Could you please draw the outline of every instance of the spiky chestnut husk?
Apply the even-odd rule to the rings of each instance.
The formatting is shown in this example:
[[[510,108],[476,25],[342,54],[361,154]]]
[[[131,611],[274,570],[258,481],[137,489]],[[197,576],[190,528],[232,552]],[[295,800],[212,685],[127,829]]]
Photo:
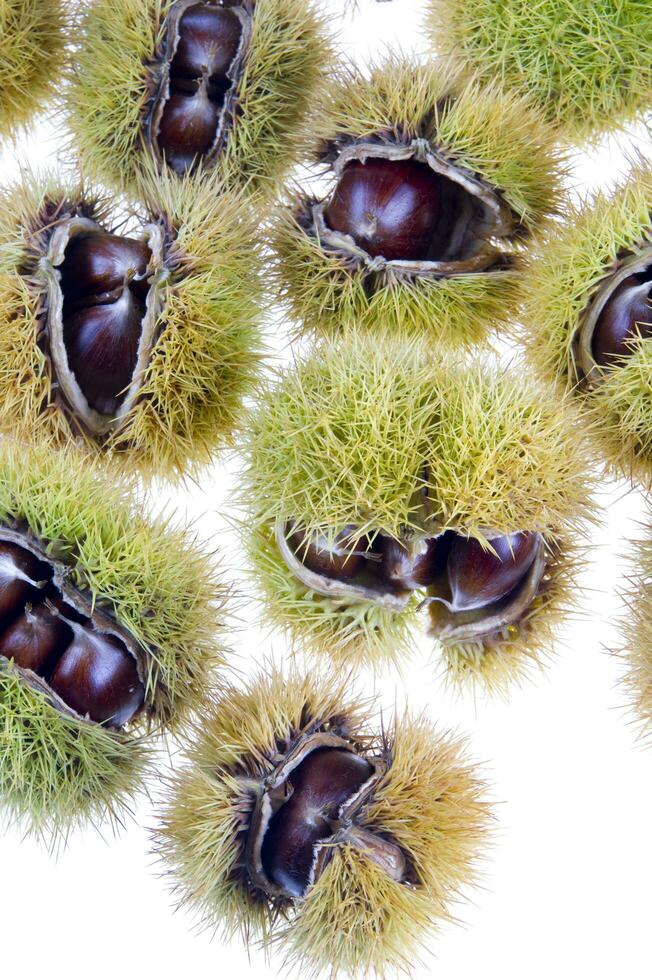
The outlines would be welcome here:
[[[543,242],[527,276],[527,298],[523,318],[527,356],[538,373],[574,394],[584,414],[597,450],[612,470],[649,485],[652,478],[652,344],[632,336],[629,350],[621,359],[601,367],[592,358],[591,345],[598,309],[629,269],[652,262],[652,171],[647,163],[638,162],[625,182],[608,194],[597,193],[592,201],[570,209],[565,222]],[[644,337],[646,329],[642,323],[636,332]]]
[[[137,663],[145,704],[129,723],[119,728],[85,719],[52,694],[47,678],[19,668],[15,659],[0,655],[0,805],[11,819],[19,819],[28,831],[56,843],[85,822],[122,822],[150,764],[151,736],[161,731],[178,732],[209,697],[216,670],[223,661],[221,638],[227,591],[215,581],[215,561],[192,541],[190,534],[167,519],[150,519],[146,500],[134,493],[132,483],[72,452],[44,452],[45,447],[8,442],[0,447],[0,526],[3,536],[16,535],[28,549],[36,548],[57,571],[68,598],[79,610],[84,603],[91,621],[124,637]]]
[[[185,766],[173,777],[155,842],[182,899],[200,915],[207,926],[242,935],[247,943],[260,940],[303,974],[323,970],[355,976],[397,967],[408,968],[415,950],[430,929],[449,918],[452,904],[473,880],[487,835],[490,812],[485,799],[486,788],[457,739],[436,734],[424,717],[399,716],[381,736],[370,723],[369,707],[351,700],[344,682],[272,671],[256,677],[246,689],[231,689],[198,734]],[[250,818],[277,766],[303,740],[320,735],[340,737],[358,756],[377,762],[385,771],[353,818],[354,833],[342,832],[340,844],[328,848],[329,861],[303,899],[293,901],[281,895],[270,897],[250,880],[246,854]],[[406,880],[395,880],[353,841],[355,826],[404,856]]]
[[[15,136],[50,99],[59,86],[65,60],[65,33],[66,17],[63,3],[58,0],[0,0],[0,137]]]
[[[470,5],[462,0],[430,0],[428,26],[434,45],[442,55],[449,55],[468,72],[490,81],[497,78],[513,90],[526,92],[541,108],[549,120],[571,142],[593,141],[603,133],[626,129],[652,105],[652,7],[634,0],[547,0],[533,5],[526,0],[480,0]]]
[[[630,545],[628,582],[623,594],[625,609],[619,624],[624,643],[619,653],[624,669],[622,681],[628,704],[634,715],[640,732],[644,739],[648,740],[652,731],[652,529],[648,524],[642,536]]]
[[[502,91],[495,83],[483,87],[476,79],[466,80],[447,63],[426,64],[391,56],[364,75],[354,68],[341,70],[325,90],[317,117],[310,120],[315,162],[328,167],[332,180],[324,199],[311,198],[302,190],[290,191],[271,228],[278,291],[287,302],[300,331],[337,333],[354,326],[423,330],[449,345],[472,346],[486,337],[489,326],[506,327],[518,301],[524,242],[560,204],[563,162],[555,147],[554,133],[524,99]],[[333,232],[324,213],[336,187],[342,166],[359,158],[418,159],[425,170],[439,171],[444,207],[454,187],[459,198],[453,210],[459,215],[461,201],[474,202],[473,246],[461,262],[454,248],[447,261],[386,261],[384,256],[370,255],[349,236]],[[487,221],[482,229],[478,213]]]
[[[379,586],[378,581],[324,582],[301,569],[301,547],[291,556],[283,539],[283,528],[334,536],[340,528],[354,527],[357,538],[428,539],[450,530],[486,542],[489,537],[527,530],[541,535],[543,574],[530,582],[516,617],[484,637],[452,635],[433,611],[442,605],[429,602],[431,626],[456,677],[468,676],[496,688],[546,656],[556,624],[573,604],[575,574],[582,543],[583,520],[591,514],[589,464],[578,423],[567,401],[519,371],[434,357],[423,338],[352,332],[343,340],[324,340],[307,360],[281,372],[278,382],[263,388],[246,426],[243,539],[266,619],[313,652],[328,656],[338,665],[378,665],[404,657],[416,629],[430,617],[418,607],[428,594]]]
[[[156,177],[153,171],[144,192],[142,209],[131,214],[131,238],[146,241],[151,253],[147,276],[147,313],[140,323],[141,356],[128,394],[119,400],[118,410],[97,416],[87,410],[61,346],[66,310],[61,311],[60,262],[68,228],[111,230],[118,226],[122,236],[125,217],[112,199],[79,182],[34,177],[8,191],[3,198],[0,219],[0,316],[4,325],[0,338],[0,426],[11,432],[47,438],[60,446],[75,441],[93,454],[110,458],[145,475],[177,476],[208,461],[229,438],[239,417],[242,398],[251,388],[260,362],[259,306],[259,272],[253,215],[239,197],[223,192],[214,179]],[[108,353],[127,347],[109,343]]]
[[[165,55],[171,16],[180,5],[172,0],[95,0],[81,19],[79,47],[70,86],[66,93],[68,123],[74,135],[75,152],[80,152],[87,174],[120,189],[138,189],[144,161],[153,157],[149,127],[161,86],[166,84]],[[272,192],[281,175],[297,156],[300,127],[332,52],[325,27],[325,19],[312,0],[244,0],[239,4],[227,0],[223,6],[240,11],[245,24],[236,86],[229,97],[234,100],[228,115],[225,145],[210,163],[228,183]]]

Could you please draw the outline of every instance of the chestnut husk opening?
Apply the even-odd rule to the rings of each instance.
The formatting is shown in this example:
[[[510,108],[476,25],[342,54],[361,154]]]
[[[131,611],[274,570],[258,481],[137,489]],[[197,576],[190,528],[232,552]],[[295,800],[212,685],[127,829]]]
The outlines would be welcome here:
[[[347,844],[364,852],[366,858],[379,865],[393,880],[408,884],[411,878],[406,857],[395,843],[374,833],[370,829],[356,825],[356,819],[389,768],[389,761],[381,756],[369,757],[358,752],[355,746],[344,738],[331,732],[316,732],[302,735],[290,748],[274,769],[256,788],[256,800],[249,823],[245,851],[246,868],[251,884],[262,891],[266,896],[281,903],[304,900],[332,857],[336,844]],[[338,809],[337,818],[332,821],[332,832],[327,838],[318,840],[313,847],[312,862],[307,874],[307,884],[302,895],[291,894],[271,880],[266,872],[263,851],[264,840],[273,817],[292,795],[291,780],[292,774],[311,753],[325,749],[338,749],[356,754],[370,766],[371,774]]]
[[[645,273],[652,268],[652,245],[635,253],[618,259],[611,270],[607,272],[599,289],[595,292],[583,313],[577,330],[573,339],[573,356],[580,382],[588,386],[599,381],[606,371],[616,370],[622,358],[614,357],[611,364],[601,365],[596,362],[593,351],[594,336],[601,315],[614,293],[625,280],[634,275]],[[634,353],[637,343],[641,342],[633,335],[631,352]],[[652,289],[652,273],[649,273],[650,286]]]
[[[432,565],[433,577],[431,583],[414,589],[402,589],[384,577],[382,561],[368,563],[368,569],[354,578],[331,578],[312,571],[301,562],[301,556],[293,551],[288,541],[290,525],[279,522],[276,528],[276,540],[281,556],[292,573],[312,592],[350,604],[371,602],[397,613],[404,611],[415,595],[423,594],[423,604],[429,606],[430,634],[445,644],[492,640],[521,620],[537,595],[548,564],[547,545],[539,533],[533,556],[518,582],[509,593],[497,600],[465,611],[454,611],[449,607],[451,596],[447,563],[443,562],[437,572],[437,563]],[[413,535],[399,543],[416,554],[419,543],[440,540],[442,544],[442,554],[446,553],[452,533],[450,529],[441,533],[418,536]],[[502,537],[486,529],[482,534],[487,541]]]
[[[70,367],[64,336],[64,294],[62,289],[60,268],[65,260],[65,254],[69,243],[74,237],[107,232],[96,222],[82,216],[73,216],[58,223],[50,236],[47,252],[39,261],[39,270],[46,282],[45,319],[39,342],[49,364],[52,378],[53,398],[74,427],[98,440],[118,429],[137,403],[151,355],[160,333],[159,321],[164,307],[164,292],[169,274],[165,265],[165,232],[159,224],[148,224],[143,229],[143,239],[147,244],[151,254],[149,284],[142,323],[135,369],[129,386],[123,396],[116,412],[110,416],[101,414],[91,407]]]
[[[335,231],[329,227],[325,215],[330,199],[305,203],[297,217],[300,225],[316,238],[325,249],[338,253],[349,269],[364,267],[370,275],[383,273],[388,283],[416,277],[445,278],[483,272],[503,271],[512,265],[511,255],[500,247],[501,240],[509,240],[520,235],[519,225],[511,209],[497,192],[476,175],[453,163],[441,152],[424,139],[417,139],[405,144],[389,143],[379,138],[378,142],[356,142],[343,147],[331,164],[336,186],[346,166],[353,161],[364,162],[368,159],[413,160],[426,164],[435,172],[450,182],[450,190],[454,197],[452,205],[458,210],[448,231],[448,242],[440,257],[420,260],[388,259],[382,256],[373,257],[348,234]],[[439,230],[433,229],[433,241]]]
[[[17,525],[15,529],[0,525],[0,544],[6,542],[15,545],[34,556],[37,561],[51,570],[51,578],[36,585],[43,591],[43,602],[51,614],[59,618],[74,631],[81,628],[80,623],[88,632],[104,636],[121,645],[134,661],[138,678],[143,690],[143,699],[140,709],[132,718],[136,719],[145,711],[150,713],[153,707],[145,702],[148,683],[148,669],[144,651],[130,633],[119,625],[108,609],[102,609],[90,594],[86,594],[70,581],[71,571],[65,561],[51,555],[47,550],[27,529]],[[54,709],[84,724],[95,725],[119,732],[123,726],[112,725],[110,721],[101,722],[95,721],[87,715],[82,715],[67,703],[50,685],[46,679],[32,670],[23,668],[14,661],[12,667],[26,685],[43,694]],[[0,669],[11,662],[0,653]]]
[[[165,34],[162,50],[153,60],[158,63],[156,69],[151,69],[151,81],[152,93],[147,103],[143,127],[144,136],[151,149],[158,166],[163,167],[166,163],[166,157],[159,144],[159,135],[165,107],[171,96],[170,67],[181,40],[180,27],[181,21],[187,10],[197,4],[199,0],[177,0],[166,17]],[[238,83],[244,67],[251,41],[253,14],[243,5],[223,4],[226,8],[237,16],[241,22],[242,32],[237,53],[226,74],[231,83],[225,92],[218,118],[214,140],[210,149],[195,160],[194,166],[213,166],[225,147],[231,125],[238,108]]]

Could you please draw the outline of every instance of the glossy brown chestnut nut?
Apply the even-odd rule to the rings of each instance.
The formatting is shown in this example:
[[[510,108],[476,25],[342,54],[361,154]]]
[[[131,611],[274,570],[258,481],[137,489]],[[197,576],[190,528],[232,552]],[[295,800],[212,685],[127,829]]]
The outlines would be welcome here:
[[[146,279],[151,253],[146,243],[98,231],[72,237],[66,249],[60,272],[63,297],[63,335],[69,367],[91,408],[103,415],[114,415],[132,380],[137,362],[139,344],[149,288]]]
[[[510,594],[523,579],[535,558],[540,541],[539,534],[532,532],[517,532],[488,540],[493,551],[485,549],[477,540],[456,535],[451,543],[447,568],[452,599],[451,606],[453,611],[459,612],[481,608],[500,601]]]
[[[0,635],[0,655],[14,662],[20,667],[46,677],[54,666],[59,655],[66,649],[72,638],[72,631],[57,615],[50,611],[44,603],[32,606],[28,605],[25,609]]]
[[[332,542],[324,534],[316,533],[308,536],[303,531],[297,531],[288,536],[288,542],[300,562],[313,572],[333,579],[353,579],[363,570],[368,560],[365,556],[365,552],[369,552],[368,541],[355,541],[355,528],[348,526],[338,533]]]
[[[42,578],[43,570],[40,562],[28,551],[9,541],[0,541],[0,624],[17,614],[24,606],[37,582]]]
[[[135,660],[120,641],[110,635],[94,632],[79,626],[74,626],[72,641],[57,663],[49,682],[52,688],[68,706],[81,715],[99,723],[109,723],[116,728],[127,724],[141,708],[144,700],[144,687],[139,677]]]
[[[592,339],[591,349],[595,362],[602,367],[613,363],[615,359],[633,353],[632,340],[638,336],[645,338],[652,335],[652,269],[650,278],[642,279],[640,274],[634,274],[624,279],[611,295],[605,304],[597,321]]]
[[[189,7],[180,19],[178,27],[179,37],[175,52],[170,64],[170,92],[162,113],[158,128],[158,145],[169,166],[176,172],[184,173],[200,158],[210,152],[217,136],[225,94],[231,83],[228,73],[238,53],[243,27],[238,15],[228,8],[209,3],[198,3]]]
[[[300,899],[308,889],[316,844],[327,840],[333,835],[339,810],[371,777],[374,769],[365,759],[348,750],[327,748],[313,751],[290,774],[288,791],[291,795],[271,819],[262,845],[262,859],[267,877],[288,895]]]
[[[445,571],[450,543],[450,535],[446,534],[441,536],[414,542],[407,546],[391,538],[383,538],[381,544],[382,551],[381,574],[397,588],[407,590],[416,590],[429,587]]]
[[[324,212],[325,221],[330,229],[352,237],[356,244],[373,257],[381,256],[388,260],[427,260],[430,256],[431,246],[444,210],[443,199],[446,181],[428,165],[414,160],[394,160],[377,158],[350,162],[344,168],[332,197]]]

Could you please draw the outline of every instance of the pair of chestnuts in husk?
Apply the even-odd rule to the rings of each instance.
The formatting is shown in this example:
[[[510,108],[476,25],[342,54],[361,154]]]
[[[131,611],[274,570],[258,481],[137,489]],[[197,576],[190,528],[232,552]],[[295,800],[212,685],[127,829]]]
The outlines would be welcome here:
[[[188,176],[184,180],[153,178],[140,210],[129,214],[127,226],[115,199],[98,196],[92,188],[79,184],[36,178],[5,192],[0,227],[0,310],[5,326],[0,339],[0,426],[14,434],[43,437],[60,446],[80,441],[91,453],[111,458],[146,474],[174,475],[209,459],[230,435],[239,415],[242,398],[255,381],[260,360],[258,259],[254,239],[255,218],[240,198],[229,194],[210,177]]]
[[[57,452],[6,440],[0,451],[0,808],[11,817],[19,819],[26,830],[54,840],[89,821],[120,820],[144,782],[153,746],[147,736],[164,731],[175,732],[205,702],[222,658],[219,632],[226,593],[216,581],[212,561],[183,529],[177,529],[168,519],[151,520],[141,498],[115,474],[107,485],[106,473],[72,451]]]
[[[426,340],[379,329],[371,337],[366,330],[319,343],[318,349],[264,388],[248,420],[243,493],[247,509],[243,537],[267,618],[309,648],[345,664],[391,662],[411,648],[426,605],[430,629],[453,676],[499,687],[536,664],[553,639],[555,625],[571,600],[584,519],[591,513],[589,458],[570,399],[561,399],[520,371],[444,357],[434,362]]]
[[[345,694],[344,685],[329,678],[268,670],[243,689],[232,688],[203,724],[184,766],[175,773],[156,840],[183,901],[200,911],[208,926],[280,946],[288,962],[309,973],[325,970],[348,975],[406,967],[433,924],[447,918],[458,891],[473,882],[475,864],[485,844],[489,814],[480,773],[466,760],[461,743],[438,734],[425,719],[399,715],[379,732],[365,709]]]
[[[190,171],[215,171],[232,187],[268,191],[295,158],[300,128],[332,52],[323,14],[312,0],[158,0],[94,0],[80,18],[74,74],[64,95],[67,118],[86,172],[117,190],[137,191],[152,162],[159,171],[182,175]]]

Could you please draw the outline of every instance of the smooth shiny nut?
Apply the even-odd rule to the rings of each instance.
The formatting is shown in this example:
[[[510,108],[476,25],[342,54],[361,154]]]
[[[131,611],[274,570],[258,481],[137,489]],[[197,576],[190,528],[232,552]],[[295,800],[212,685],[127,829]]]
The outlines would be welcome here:
[[[510,535],[492,538],[489,542],[495,553],[484,548],[477,540],[456,535],[452,542],[448,559],[448,575],[452,598],[451,608],[458,612],[485,607],[499,601],[509,595],[523,579],[535,558],[540,540],[539,534],[532,532],[517,532]]]
[[[369,159],[365,162],[353,161],[345,166],[333,195],[325,210],[325,220],[330,229],[351,236],[358,246],[374,257],[382,256],[388,260],[428,260],[432,241],[442,214],[442,196],[446,182],[426,164],[413,160]]]
[[[613,365],[615,359],[633,354],[632,340],[638,336],[645,338],[652,335],[652,303],[650,299],[652,292],[652,280],[643,281],[635,274],[625,279],[612,293],[602,310],[596,324],[592,340],[592,354],[597,364],[601,366]]]
[[[20,667],[46,677],[54,666],[59,655],[66,649],[72,638],[72,633],[69,627],[43,604],[25,607],[27,608],[0,634],[0,655],[14,661]]]

